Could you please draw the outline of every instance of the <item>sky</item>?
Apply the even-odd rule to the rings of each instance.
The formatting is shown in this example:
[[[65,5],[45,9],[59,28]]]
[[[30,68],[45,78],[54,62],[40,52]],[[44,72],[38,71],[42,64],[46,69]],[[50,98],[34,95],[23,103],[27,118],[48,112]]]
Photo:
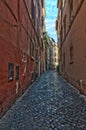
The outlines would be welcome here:
[[[57,15],[57,0],[45,0],[46,2],[45,1],[46,7],[46,31],[47,31],[49,36],[53,38],[55,41],[56,43],[57,41],[57,36],[55,28],[55,26]]]

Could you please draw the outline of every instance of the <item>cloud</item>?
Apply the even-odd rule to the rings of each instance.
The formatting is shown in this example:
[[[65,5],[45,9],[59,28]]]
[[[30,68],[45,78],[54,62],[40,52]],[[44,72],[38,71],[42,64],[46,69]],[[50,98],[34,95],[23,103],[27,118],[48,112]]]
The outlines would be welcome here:
[[[57,36],[55,28],[55,26],[57,15],[57,0],[46,0],[46,29],[49,35],[55,39],[56,42],[57,40]]]

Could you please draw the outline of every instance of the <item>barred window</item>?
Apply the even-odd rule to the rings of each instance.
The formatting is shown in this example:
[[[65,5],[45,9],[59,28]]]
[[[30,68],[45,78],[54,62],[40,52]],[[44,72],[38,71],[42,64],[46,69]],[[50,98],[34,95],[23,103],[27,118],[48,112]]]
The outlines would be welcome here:
[[[16,68],[16,80],[19,80],[19,65],[17,65]]]
[[[14,79],[14,64],[12,63],[8,63],[8,81],[13,81]]]

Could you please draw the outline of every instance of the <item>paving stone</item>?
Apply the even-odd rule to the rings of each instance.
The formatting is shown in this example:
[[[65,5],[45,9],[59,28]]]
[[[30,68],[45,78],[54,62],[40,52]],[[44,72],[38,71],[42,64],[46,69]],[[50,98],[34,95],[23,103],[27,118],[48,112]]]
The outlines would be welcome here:
[[[10,109],[0,120],[0,130],[86,130],[86,97],[82,95],[80,95],[79,91],[76,89],[66,81],[54,71],[47,71],[49,72],[45,72],[40,78],[36,80],[36,82],[32,84],[22,97],[19,98],[16,102]]]

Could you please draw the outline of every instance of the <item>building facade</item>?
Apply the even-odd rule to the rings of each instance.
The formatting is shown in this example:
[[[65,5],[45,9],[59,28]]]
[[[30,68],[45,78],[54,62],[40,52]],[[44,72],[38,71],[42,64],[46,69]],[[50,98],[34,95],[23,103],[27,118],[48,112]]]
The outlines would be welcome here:
[[[56,27],[58,35],[59,54],[59,58],[60,72],[66,79],[74,85],[82,92],[85,94],[86,94],[86,68],[85,70],[86,62],[86,19],[85,15],[86,11],[86,0],[58,0],[58,17]]]
[[[53,39],[54,38],[50,38],[49,50],[50,52],[50,69],[56,69],[58,64],[58,46]]]
[[[9,108],[19,95],[20,96],[26,90],[28,86],[27,85],[31,83],[35,78],[36,75],[40,75],[44,70],[44,59],[43,55],[44,51],[44,47],[42,39],[43,30],[44,24],[43,20],[44,20],[43,14],[44,8],[43,0],[4,0],[6,1],[0,0],[0,57],[1,55],[0,62],[0,116]]]
[[[56,69],[56,68],[58,64],[58,46],[55,42],[53,38],[49,37],[47,33],[44,33],[44,37],[45,49],[45,66],[46,70],[55,69]]]

